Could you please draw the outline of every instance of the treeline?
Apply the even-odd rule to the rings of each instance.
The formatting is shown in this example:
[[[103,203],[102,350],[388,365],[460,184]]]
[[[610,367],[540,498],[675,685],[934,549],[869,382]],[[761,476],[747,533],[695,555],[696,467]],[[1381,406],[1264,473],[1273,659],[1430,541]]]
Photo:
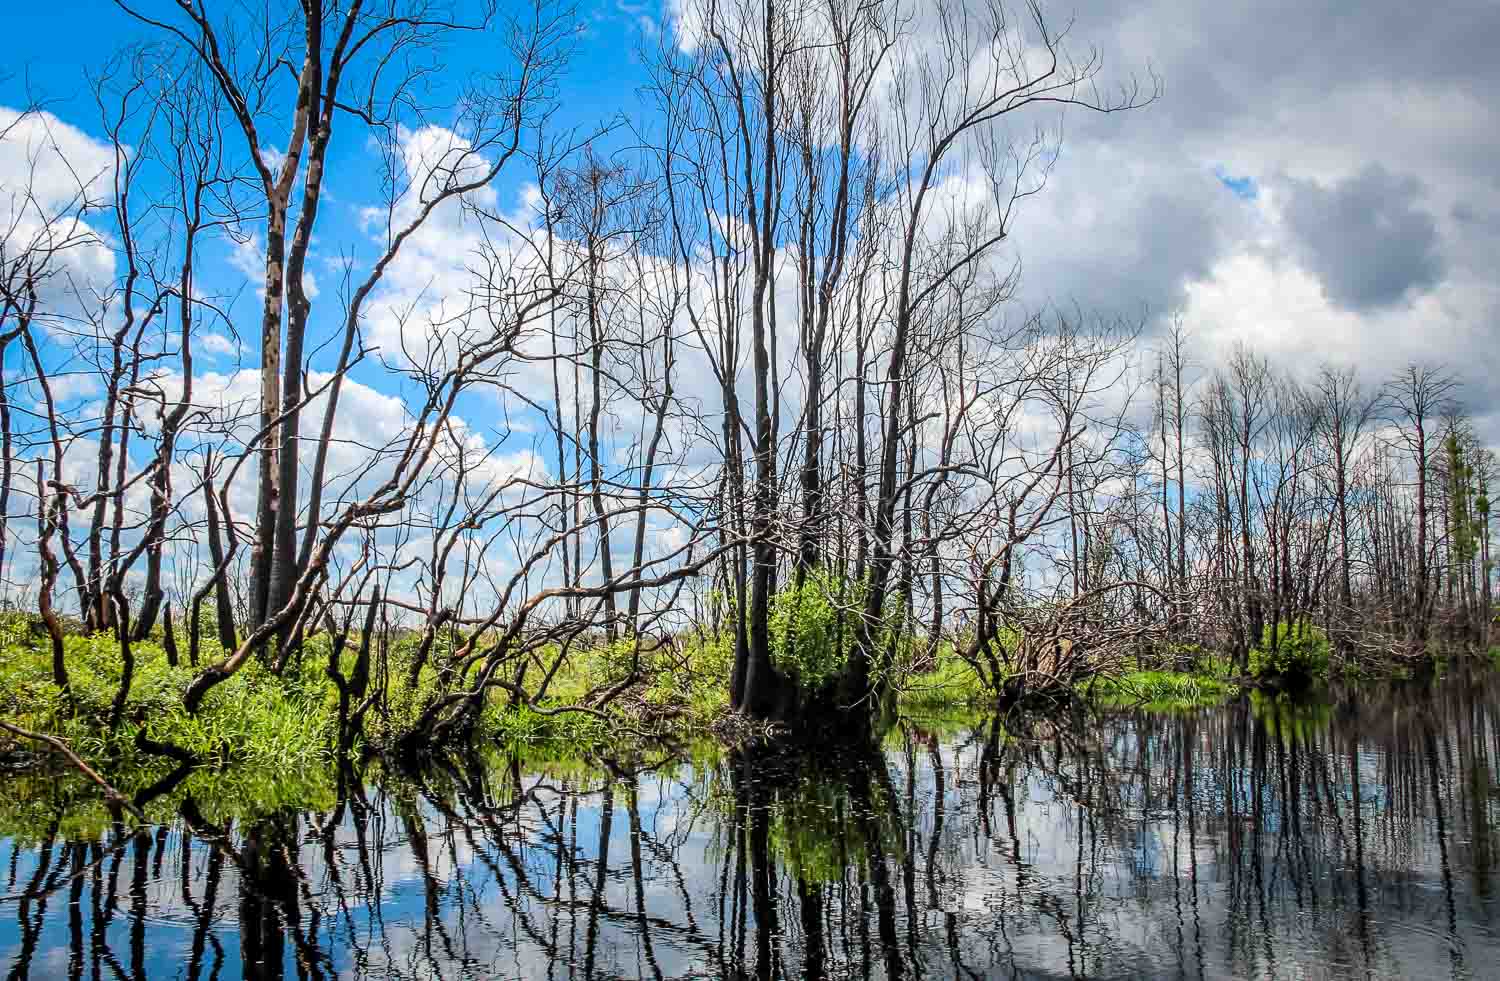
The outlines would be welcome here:
[[[1488,625],[1486,457],[1450,411],[1451,380],[1421,369],[1369,400],[1346,373],[1297,384],[1246,353],[1192,385],[1183,335],[1174,334],[1153,387],[1141,369],[1142,325],[1078,311],[1016,312],[1010,233],[1056,158],[1056,110],[1128,111],[1155,98],[1156,84],[1105,87],[1098,53],[1070,51],[1038,6],[694,0],[645,57],[651,81],[632,120],[580,131],[557,121],[575,23],[565,10],[437,10],[425,2],[230,13],[199,4],[126,4],[147,37],[97,74],[95,141],[39,108],[6,117],[2,141],[26,177],[6,192],[0,344],[0,567],[13,603],[39,613],[55,688],[69,691],[68,618],[118,642],[121,680],[108,725],[125,719],[138,646],[153,641],[196,670],[181,699],[188,714],[248,664],[287,674],[316,637],[338,691],[343,745],[396,677],[418,701],[402,724],[410,746],[467,732],[489,702],[538,707],[579,650],[626,650],[622,674],[564,711],[594,713],[637,683],[652,655],[727,645],[730,704],[754,718],[868,717],[905,674],[958,658],[1001,697],[1054,688],[1175,644],[1229,645],[1242,661],[1282,623],[1318,622],[1351,643],[1420,650],[1436,631],[1476,639]],[[484,73],[443,72],[448,46],[477,31],[497,42]],[[352,227],[328,218],[364,193]]]
[[[1100,539],[1074,554],[1074,576],[1085,583],[1101,577],[1130,575],[1158,586],[1166,600],[1160,611],[1174,636],[1232,651],[1242,666],[1255,646],[1274,650],[1284,633],[1310,624],[1327,632],[1337,651],[1363,667],[1382,667],[1424,657],[1433,645],[1488,646],[1492,619],[1489,488],[1496,462],[1463,413],[1458,378],[1440,367],[1413,365],[1376,384],[1362,382],[1353,367],[1322,366],[1314,370],[1278,369],[1243,345],[1210,371],[1193,367],[1189,332],[1177,322],[1158,345],[1148,378],[1154,418],[1132,463],[1134,495],[1086,508],[1085,523]]]
[[[1198,599],[1197,618],[1213,608],[1238,652],[1262,637],[1268,623],[1317,622],[1350,653],[1373,659],[1422,657],[1434,641],[1488,645],[1492,618],[1489,485],[1495,473],[1495,455],[1480,441],[1461,409],[1458,378],[1441,367],[1412,365],[1380,384],[1363,386],[1352,369],[1324,367],[1308,378],[1274,370],[1250,351],[1236,350],[1225,367],[1200,382],[1188,416],[1181,410],[1181,332],[1172,335],[1164,364],[1175,366],[1162,390],[1173,407],[1162,430],[1173,434],[1166,453],[1156,454],[1166,473],[1196,489],[1192,502],[1166,500],[1164,515],[1177,518],[1177,541],[1164,534],[1158,574],[1171,582],[1172,555],[1185,589],[1195,575],[1214,584]],[[1183,463],[1183,430],[1202,455],[1198,467]]]

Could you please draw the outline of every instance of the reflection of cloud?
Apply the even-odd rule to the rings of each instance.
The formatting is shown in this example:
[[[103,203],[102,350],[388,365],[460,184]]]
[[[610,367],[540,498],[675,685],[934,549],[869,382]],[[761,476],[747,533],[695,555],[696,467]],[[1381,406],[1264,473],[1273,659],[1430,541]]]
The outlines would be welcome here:
[[[1420,720],[1391,723],[1385,710],[1352,722],[1293,707],[1273,721],[1240,704],[1186,715],[1105,714],[1087,732],[1032,730],[925,732],[910,718],[888,738],[886,754],[850,767],[781,770],[750,799],[769,821],[764,885],[779,927],[769,938],[784,974],[797,977],[807,964],[808,923],[820,924],[828,976],[883,970],[896,957],[908,973],[940,973],[955,963],[978,976],[1062,977],[1430,975],[1490,943],[1484,816],[1464,809],[1473,758],[1454,722],[1429,735]],[[285,894],[299,905],[296,918],[262,906],[258,929],[284,929],[289,963],[311,942],[343,977],[538,977],[590,963],[598,976],[722,977],[753,969],[757,953],[756,852],[728,761],[673,765],[620,780],[576,761],[533,766],[501,756],[461,789],[428,770],[419,796],[405,779],[366,787],[358,825],[347,803],[336,826],[325,811],[257,828],[262,848],[290,849],[303,872],[295,890],[269,890],[224,861],[213,928],[233,968],[249,898]],[[122,955],[135,906],[125,900],[133,861],[144,871],[144,945],[149,975],[168,974],[190,943],[195,905],[203,903],[209,844],[172,835],[125,851],[108,941]],[[810,802],[824,809],[818,825],[851,848],[829,850],[816,919],[802,905],[807,870],[793,865],[785,818]],[[43,951],[68,950],[68,906],[48,904],[33,971],[51,967]],[[15,858],[18,882],[34,874],[39,849],[21,848]],[[871,830],[885,842],[881,867],[862,843]],[[100,908],[86,891],[77,909],[85,920]],[[16,932],[0,937],[0,957],[14,956]],[[1427,738],[1440,748],[1424,762],[1415,747]],[[239,822],[235,844],[243,856],[250,823]],[[84,889],[110,889],[109,880],[84,877]],[[1433,768],[1412,785],[1410,765]]]

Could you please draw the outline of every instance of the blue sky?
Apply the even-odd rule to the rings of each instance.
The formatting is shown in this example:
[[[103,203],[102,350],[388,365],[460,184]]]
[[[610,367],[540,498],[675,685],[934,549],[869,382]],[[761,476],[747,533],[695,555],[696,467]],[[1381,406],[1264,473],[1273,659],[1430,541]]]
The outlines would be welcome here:
[[[0,106],[17,109],[36,101],[65,123],[100,141],[105,135],[91,80],[126,46],[161,39],[161,32],[137,21],[108,0],[68,0],[64,2],[14,5],[3,17],[11,41],[8,73],[0,79]],[[639,50],[658,41],[657,11],[623,2],[580,5],[572,58],[560,82],[551,132],[585,132],[640,117],[641,89],[646,81]],[[355,278],[364,276],[379,244],[360,226],[360,210],[381,204],[378,159],[362,126],[343,116],[344,127],[336,131],[309,270],[321,294],[313,310],[313,345],[337,329],[339,318],[334,265],[340,255],[356,249]],[[445,44],[425,102],[432,108],[427,121],[440,126],[453,123],[450,106],[459,88],[468,81],[505,68],[507,58],[495,33],[456,33]],[[205,291],[237,295],[231,319],[242,343],[240,364],[254,365],[258,316],[256,264],[262,257],[248,253],[240,264],[226,261],[199,264],[200,280]],[[506,170],[495,184],[498,205],[507,210],[517,207],[527,181],[524,165]],[[396,380],[371,362],[355,372],[355,377],[385,392],[397,393]],[[200,368],[225,372],[234,368],[232,356],[199,351]],[[171,2],[139,0],[138,8],[171,21]],[[225,136],[236,158],[244,159],[241,136],[232,129]],[[273,148],[285,140],[274,126],[263,132],[264,141]],[[624,127],[600,141],[604,147],[622,144],[626,138]],[[332,349],[313,365],[326,368],[332,361]],[[525,6],[502,3],[502,11],[524,12]],[[219,259],[229,260],[227,243],[219,242]]]
[[[1482,38],[1500,36],[1500,7],[1488,2],[1442,18],[1382,0],[1354,9],[1338,2],[1203,5],[1192,0],[1144,0],[1137,4],[1079,0],[1070,36],[1080,51],[1096,45],[1104,61],[1103,87],[1153,71],[1164,83],[1164,97],[1145,110],[1106,117],[1069,114],[1062,149],[1045,191],[1021,207],[1001,260],[1023,263],[1017,306],[1073,305],[1102,314],[1147,315],[1146,346],[1168,314],[1180,313],[1194,340],[1194,362],[1207,373],[1242,342],[1281,365],[1313,372],[1322,360],[1355,365],[1376,385],[1410,360],[1449,363],[1465,375],[1465,398],[1492,443],[1500,442],[1499,292],[1488,257],[1500,250],[1500,118],[1489,96],[1500,78]],[[97,138],[101,132],[87,77],[123,45],[153,37],[110,2],[13,3],[2,19],[10,39],[0,107],[41,99],[63,121]],[[571,67],[562,77],[552,130],[588,129],[613,119],[641,120],[639,44],[654,44],[660,9],[610,2],[583,5]],[[320,285],[312,332],[315,341],[330,336],[339,310],[331,262],[352,248],[361,276],[376,245],[356,219],[381,197],[375,158],[358,127],[348,125],[337,138],[310,269]],[[498,66],[495,39],[471,34],[450,44],[439,84],[454,85]],[[252,344],[256,314],[254,261],[248,270],[226,262],[207,264],[221,291],[238,290],[232,321]],[[480,432],[496,433],[504,411],[527,411],[491,400],[462,410]],[[447,224],[425,258],[461,264],[468,244]],[[523,167],[496,185],[496,207],[514,210],[528,175]],[[354,376],[388,394],[396,393],[391,375],[371,363]],[[226,372],[235,365],[229,353],[206,355],[199,369]],[[390,290],[407,298],[422,290],[421,268]],[[1048,5],[1056,19],[1075,11],[1072,3]],[[172,0],[140,0],[144,5],[166,11]],[[255,350],[246,348],[241,363],[255,364]],[[439,108],[431,121],[451,122]]]
[[[326,487],[373,489],[368,469],[399,437],[425,398],[425,390],[388,364],[407,369],[403,345],[430,343],[426,319],[434,308],[464,304],[480,239],[447,204],[407,244],[364,308],[361,341],[378,351],[353,369],[342,396]],[[0,109],[16,110],[38,103],[66,127],[51,130],[68,160],[86,159],[89,176],[105,173],[110,157],[91,79],[125,46],[159,39],[160,33],[126,15],[112,2],[28,4],[0,17],[12,39],[8,77],[0,79]],[[336,362],[344,310],[339,287],[342,260],[352,255],[352,282],[363,282],[384,246],[379,227],[361,213],[384,203],[380,154],[365,125],[345,115],[338,118],[307,269],[315,287],[308,339],[314,387]],[[242,231],[260,238],[239,252],[222,234],[200,244],[194,291],[227,308],[226,322],[205,322],[194,345],[194,403],[236,418],[237,438],[248,439],[258,395],[260,289],[264,283],[263,221],[250,221]],[[583,135],[640,114],[640,89],[646,80],[639,49],[660,39],[643,9],[603,3],[579,10],[572,57],[560,80],[549,132]],[[484,480],[551,473],[557,452],[535,409],[502,386],[535,391],[549,368],[506,358],[499,386],[470,389],[457,402],[458,425],[488,451]],[[466,83],[511,70],[513,62],[496,33],[458,34],[443,51],[421,123],[442,128],[456,125],[455,95]],[[42,337],[42,356],[54,378],[62,412],[89,418],[101,376],[80,357],[76,336]],[[524,209],[523,195],[535,172],[519,159],[494,183],[490,208],[508,213]],[[625,467],[635,456],[636,433],[630,421],[609,418],[601,438]],[[0,163],[0,182],[26,180],[26,159],[14,140]],[[242,134],[228,120],[224,137],[233,167],[248,171]],[[242,519],[253,508],[254,480],[243,476],[234,485],[233,507]],[[261,130],[262,147],[279,151],[286,138],[281,118]],[[315,400],[302,424],[305,438],[317,438],[323,404]],[[172,16],[173,0],[142,0],[140,5],[165,19]],[[108,214],[98,212],[86,221],[108,238],[113,235]],[[68,453],[84,484],[87,447]],[[13,345],[6,356],[5,371],[18,370],[25,353]],[[602,141],[603,149],[626,144],[627,128],[621,127]],[[412,309],[413,323],[397,323],[392,311]],[[160,192],[147,179],[140,191],[143,202]],[[491,565],[496,572],[508,568],[502,558]],[[157,227],[151,242],[167,241]]]
[[[75,107],[87,112],[91,107],[87,74],[129,43],[151,40],[155,34],[108,0],[55,0],[49,3],[8,4],[4,14],[7,43],[6,77],[0,78],[0,101],[13,106],[25,99],[28,78],[34,94],[53,101],[60,116]],[[580,26],[577,55],[565,100],[565,113],[581,121],[629,109],[622,96],[644,80],[637,51],[649,23],[655,24],[661,13],[654,5],[586,2],[577,7]],[[481,34],[453,44],[447,63],[454,72],[484,72],[492,46]],[[139,0],[138,7],[147,11],[165,6],[158,0]]]
[[[1338,2],[1203,5],[1189,0],[1145,0],[1138,4],[1078,0],[1049,6],[1055,17],[1074,16],[1070,37],[1103,53],[1109,82],[1152,68],[1165,82],[1165,97],[1145,112],[1105,118],[1069,117],[1062,158],[1046,193],[1020,216],[1013,247],[1026,263],[1021,297],[1029,302],[1076,301],[1086,308],[1180,310],[1194,323],[1209,362],[1242,340],[1260,343],[1271,357],[1302,364],[1325,354],[1369,365],[1374,376],[1432,353],[1456,362],[1495,365],[1481,325],[1493,322],[1500,300],[1482,257],[1500,246],[1500,149],[1493,101],[1481,96],[1499,84],[1485,41],[1500,30],[1500,8],[1481,0],[1462,3],[1438,16],[1385,0],[1353,8]],[[23,102],[28,83],[66,122],[98,132],[85,74],[124,44],[150,35],[106,0],[11,3],[5,13],[10,77],[0,82],[0,106]],[[641,119],[636,91],[645,79],[635,51],[661,21],[661,6],[613,1],[581,4],[576,54],[560,93],[559,124],[587,126],[621,114]],[[365,169],[359,147],[342,146],[334,155],[348,170],[330,185],[337,203],[325,218],[325,240],[346,239]],[[453,77],[483,71],[493,59],[492,41],[476,36],[453,44],[447,60]],[[1394,213],[1371,227],[1416,229],[1420,235],[1377,238],[1357,218],[1371,208]],[[1477,402],[1500,402],[1499,369],[1478,373]],[[1386,269],[1388,281],[1357,291],[1350,264]],[[1403,255],[1414,240],[1427,251]],[[499,187],[503,198],[515,197],[512,184]]]
[[[104,135],[90,80],[126,46],[160,39],[161,33],[133,18],[109,0],[59,0],[55,2],[10,5],[3,15],[7,38],[7,66],[0,74],[0,105],[16,109],[36,100],[65,122],[100,140]],[[661,13],[657,8],[623,2],[585,3],[576,8],[578,28],[568,69],[561,79],[553,130],[586,130],[641,117],[641,89],[647,80],[640,55],[641,45],[655,45]],[[347,126],[331,152],[334,177],[328,183],[329,197],[337,206],[320,215],[320,227],[326,234],[352,227],[352,210],[379,201],[368,148],[354,141],[361,136],[356,126]],[[445,124],[443,105],[450,103],[458,85],[496,70],[503,57],[494,34],[453,34],[439,59],[444,70],[432,76],[431,122]],[[174,5],[157,0],[137,0],[136,7],[156,15]],[[518,182],[498,185],[503,200],[520,192]],[[506,1],[501,10],[524,11],[526,7]],[[275,130],[265,136],[275,143]]]

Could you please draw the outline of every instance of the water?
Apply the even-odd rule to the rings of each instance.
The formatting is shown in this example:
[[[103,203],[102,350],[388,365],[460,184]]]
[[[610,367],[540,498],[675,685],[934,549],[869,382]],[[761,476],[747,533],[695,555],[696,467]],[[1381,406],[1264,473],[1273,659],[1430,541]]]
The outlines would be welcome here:
[[[355,780],[326,807],[216,825],[185,797],[177,820],[115,845],[111,835],[0,843],[4,893],[36,897],[0,903],[0,960],[10,977],[299,978],[1065,977],[1490,978],[1500,976],[1500,888],[1496,868],[1500,694],[1489,682],[1450,682],[1435,690],[1364,692],[1304,707],[1249,702],[1188,713],[1123,712],[1090,720],[904,725],[886,738],[883,753],[785,762],[745,753],[625,764],[455,760],[422,773]]]

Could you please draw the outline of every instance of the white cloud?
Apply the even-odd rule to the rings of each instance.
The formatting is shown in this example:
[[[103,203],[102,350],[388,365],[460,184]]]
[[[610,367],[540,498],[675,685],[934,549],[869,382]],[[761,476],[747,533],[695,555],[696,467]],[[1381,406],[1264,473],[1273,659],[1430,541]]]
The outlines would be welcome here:
[[[39,313],[73,318],[89,296],[106,292],[116,269],[107,231],[95,225],[89,208],[106,197],[115,163],[114,149],[46,111],[23,112],[0,106],[0,253],[7,274],[26,275],[27,268],[41,280]]]
[[[224,335],[219,333],[209,333],[198,338],[198,343],[204,352],[212,356],[232,355],[238,351],[239,347],[237,343]]]

